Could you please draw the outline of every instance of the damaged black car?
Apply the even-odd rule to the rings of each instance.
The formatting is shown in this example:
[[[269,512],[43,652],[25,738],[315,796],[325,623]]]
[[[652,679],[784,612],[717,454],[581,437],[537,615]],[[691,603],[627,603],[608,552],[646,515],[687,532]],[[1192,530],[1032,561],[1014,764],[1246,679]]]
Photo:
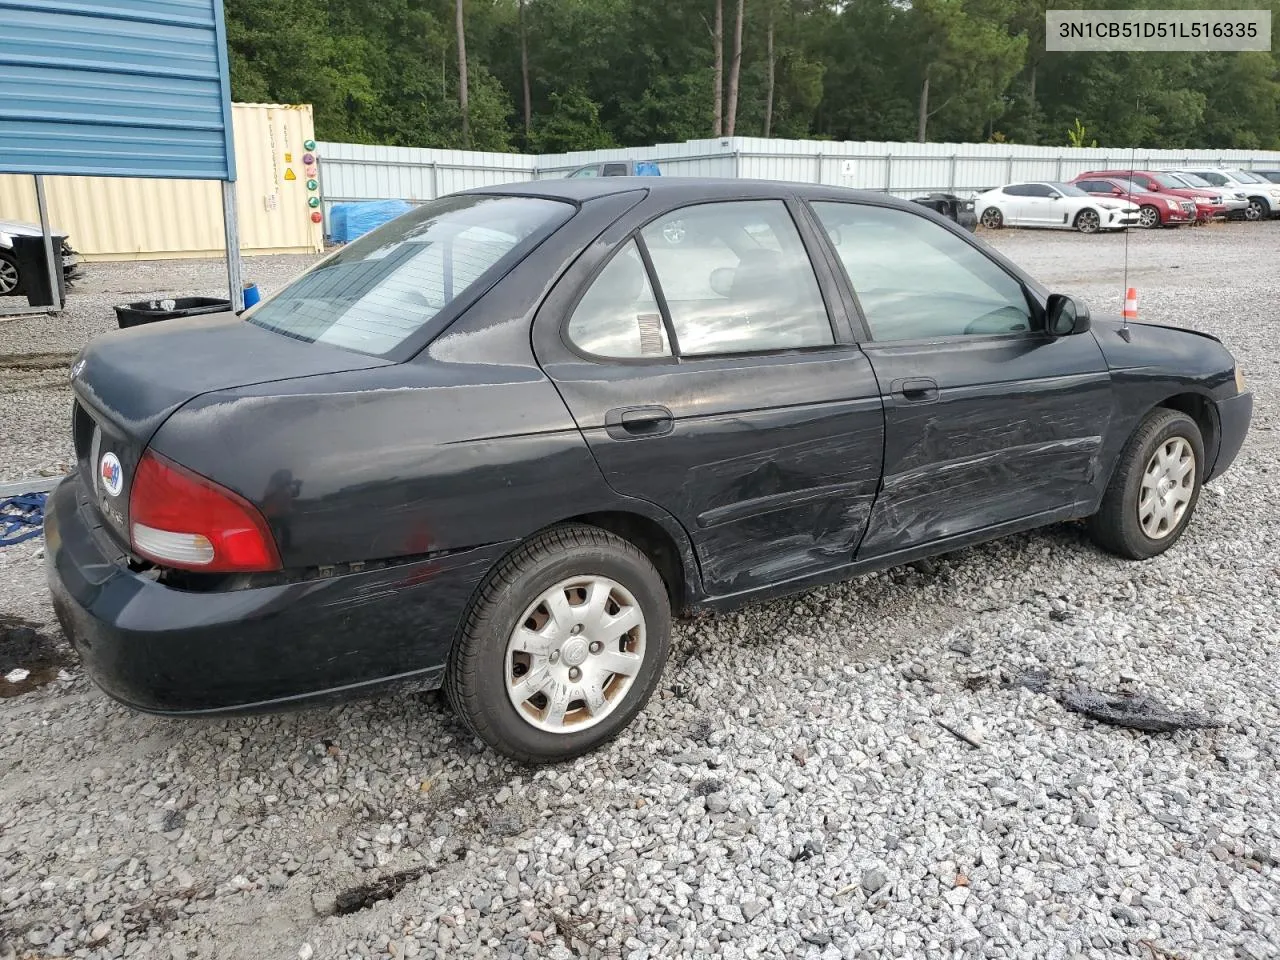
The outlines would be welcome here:
[[[1252,400],[1232,355],[1211,335],[1093,315],[1081,300],[1049,291],[955,222],[915,203],[830,187],[761,182],[619,177],[546,181],[485,188],[432,201],[344,247],[247,312],[176,320],[108,334],[91,343],[73,365],[75,472],[52,493],[46,524],[49,582],[59,617],[91,676],[108,694],[139,710],[203,716],[292,706],[406,685],[443,688],[467,727],[495,749],[529,763],[574,757],[616,736],[644,706],[664,670],[673,615],[720,610],[1060,521],[1082,520],[1101,548],[1138,561],[1172,548],[1193,518],[1202,485],[1230,467],[1250,426]]]

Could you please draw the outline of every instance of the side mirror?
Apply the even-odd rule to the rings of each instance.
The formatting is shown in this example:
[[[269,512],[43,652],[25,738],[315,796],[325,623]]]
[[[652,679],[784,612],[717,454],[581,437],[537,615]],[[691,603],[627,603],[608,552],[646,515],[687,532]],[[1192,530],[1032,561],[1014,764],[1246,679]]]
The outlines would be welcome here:
[[[1125,191],[1119,187],[1113,187],[1112,191],[1111,191],[1113,195],[1120,196],[1124,195]]]
[[[1077,301],[1068,295],[1060,294],[1052,294],[1048,299],[1046,307],[1046,331],[1050,336],[1057,337],[1083,333],[1091,328],[1090,312],[1084,301]]]
[[[1053,193],[1049,195],[1049,199],[1053,200],[1057,200],[1061,199],[1061,194]]]

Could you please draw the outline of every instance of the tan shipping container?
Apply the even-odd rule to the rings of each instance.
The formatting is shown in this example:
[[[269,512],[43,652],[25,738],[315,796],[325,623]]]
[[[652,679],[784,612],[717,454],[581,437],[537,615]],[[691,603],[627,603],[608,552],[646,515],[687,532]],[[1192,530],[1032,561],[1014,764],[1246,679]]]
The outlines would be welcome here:
[[[222,256],[224,251],[221,195],[219,182],[157,179],[50,176],[45,179],[51,225],[69,235],[71,245],[87,260],[128,260]],[[308,199],[320,191],[308,191],[304,143],[314,138],[311,105],[234,104],[233,115],[237,169],[237,201],[241,254],[246,255],[317,252],[323,249],[323,226],[312,222]],[[0,175],[0,218],[39,222],[33,179],[25,175]]]

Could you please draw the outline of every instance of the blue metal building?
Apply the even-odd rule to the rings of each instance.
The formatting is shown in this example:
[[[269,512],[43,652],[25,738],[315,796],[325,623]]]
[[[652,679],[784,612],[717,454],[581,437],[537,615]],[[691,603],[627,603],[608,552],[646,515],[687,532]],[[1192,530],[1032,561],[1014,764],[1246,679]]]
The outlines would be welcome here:
[[[42,219],[48,234],[42,177],[47,174],[222,180],[232,298],[239,307],[239,264],[234,195],[235,166],[228,65],[222,0],[0,0],[0,172],[35,174]],[[52,245],[47,243],[51,271],[53,264]]]

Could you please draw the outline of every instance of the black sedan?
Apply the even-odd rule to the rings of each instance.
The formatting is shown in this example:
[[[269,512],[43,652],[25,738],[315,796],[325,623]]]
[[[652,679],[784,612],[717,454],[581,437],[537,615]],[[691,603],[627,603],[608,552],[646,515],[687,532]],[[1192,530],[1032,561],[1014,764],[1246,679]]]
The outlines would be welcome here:
[[[526,762],[571,758],[613,737],[645,706],[667,659],[672,614],[731,607],[1055,522],[1082,519],[1100,547],[1136,561],[1170,549],[1191,521],[1202,484],[1230,466],[1247,433],[1253,403],[1231,354],[1211,335],[1091,316],[1083,303],[1047,290],[962,228],[918,204],[834,188],[745,181],[602,178],[484,188],[426,204],[340,250],[246,314],[193,318],[111,333],[92,342],[72,366],[77,471],[53,492],[47,522],[47,571],[57,612],[91,676],[112,696],[144,712],[197,715],[265,709],[363,693],[394,685],[441,686],[475,735]]]

